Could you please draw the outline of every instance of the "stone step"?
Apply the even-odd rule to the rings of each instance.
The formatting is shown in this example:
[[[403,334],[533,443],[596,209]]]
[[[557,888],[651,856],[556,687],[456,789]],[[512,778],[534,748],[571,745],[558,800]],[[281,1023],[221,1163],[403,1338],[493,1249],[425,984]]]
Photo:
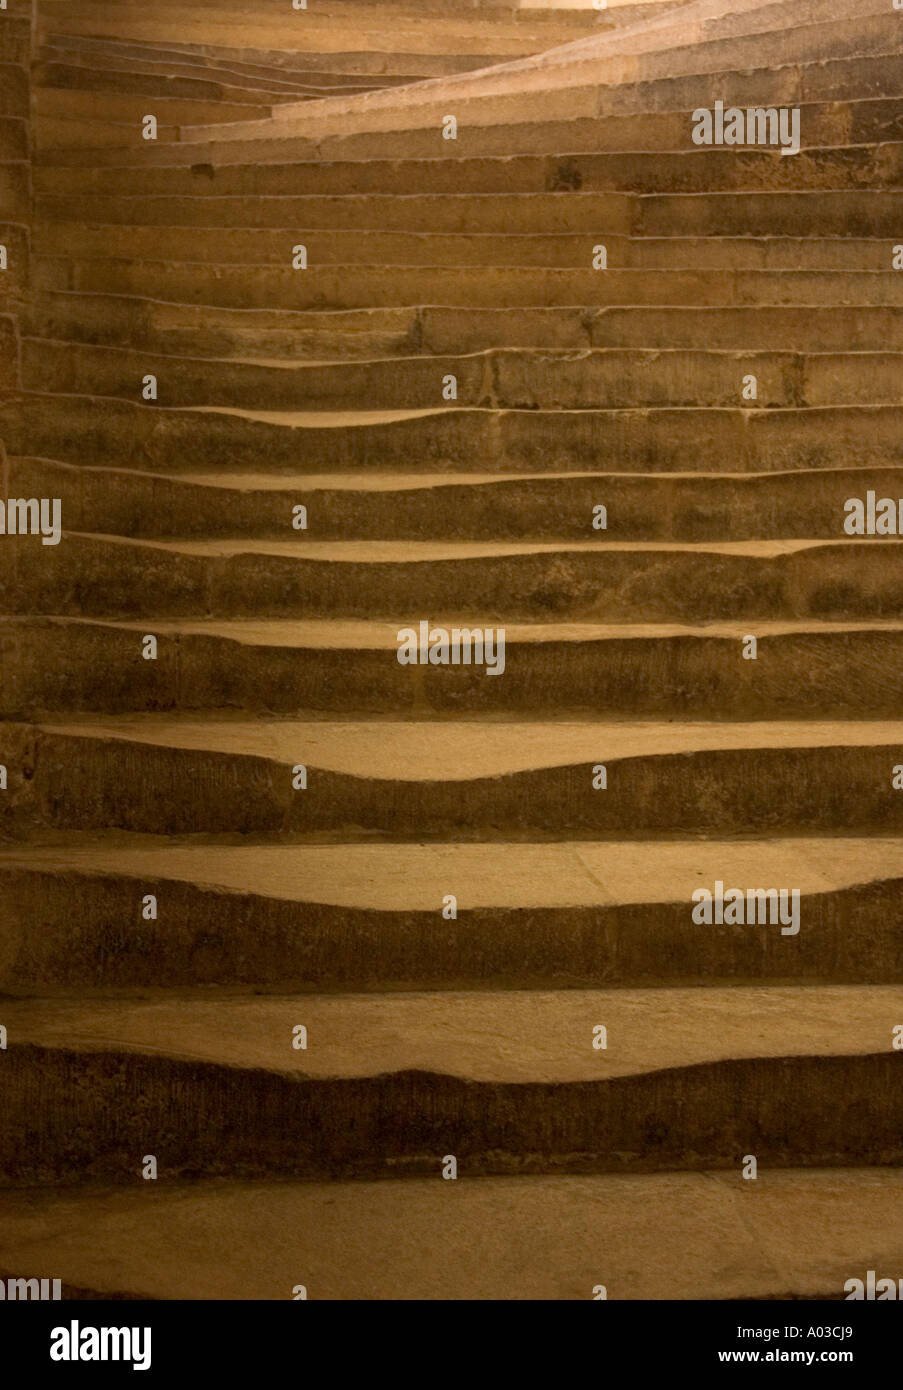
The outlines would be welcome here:
[[[148,372],[156,378],[159,403],[164,407],[212,404],[242,409],[324,411],[427,409],[442,403],[450,376],[454,378],[460,404],[497,409],[592,409],[675,406],[712,407],[741,405],[750,375],[755,376],[759,408],[903,403],[903,355],[889,352],[800,353],[594,348],[572,351],[537,348],[491,349],[463,356],[409,357],[320,364],[294,361],[251,361],[173,356],[109,346],[26,338],[21,345],[22,384],[29,390],[139,398]]]
[[[893,465],[903,463],[903,411],[896,405],[769,410],[735,408],[586,411],[490,411],[462,407],[407,412],[285,413],[215,409],[167,410],[154,405],[97,397],[48,395],[35,393],[0,395],[0,424],[8,453],[182,474],[193,470],[309,474],[344,472],[472,473],[476,458],[487,473],[597,471],[653,473],[698,471],[728,474]]]
[[[642,307],[482,309],[429,307],[398,309],[336,311],[246,310],[175,304],[126,296],[55,291],[42,294],[23,314],[23,331],[34,336],[124,346],[165,354],[328,361],[474,352],[492,343],[495,347],[565,349],[600,347],[649,348],[666,341],[672,348],[705,345],[712,349],[753,351],[774,350],[842,351],[855,343],[860,351],[903,350],[903,332],[899,312],[891,306],[822,306]],[[874,262],[886,259],[885,243],[865,243]]]
[[[903,901],[903,845],[899,839],[798,839],[793,840],[505,844],[221,846],[67,845],[0,854],[0,982],[5,994],[235,986],[290,992],[464,988],[631,988],[682,984],[703,988],[749,981],[884,984],[903,981],[903,950],[897,925]],[[783,933],[779,921],[699,926],[692,922],[693,893],[704,886],[713,894],[717,880],[726,885],[791,885],[799,891],[798,931]],[[141,911],[147,894],[155,896],[158,917],[146,921]],[[449,893],[455,897],[455,919],[441,916]]]
[[[64,532],[60,544],[44,546],[36,535],[7,536],[0,555],[9,614],[143,618],[387,617],[443,611],[469,626],[475,613],[497,621],[565,621],[695,623],[717,620],[766,621],[899,619],[903,614],[903,546],[897,538],[682,543],[661,541],[483,542],[446,541],[320,542],[295,537],[282,541],[229,540],[135,541],[121,537]]]
[[[148,196],[111,197],[84,193],[72,171],[35,168],[38,220],[173,227],[228,228],[303,228],[305,236],[318,231],[398,232],[423,233],[584,234],[607,245],[605,238],[755,237],[760,238],[899,238],[903,215],[903,195],[892,191],[785,192],[693,195],[558,192],[541,194],[361,196],[229,196],[212,190],[221,183],[200,171],[190,196]],[[64,185],[58,195],[44,189],[61,180]]]
[[[126,831],[138,834],[300,840],[472,841],[764,836],[901,834],[903,799],[896,790],[903,725],[898,721],[697,723],[404,721],[340,722],[120,715],[38,725],[6,722],[0,728],[9,785],[0,808],[1,835],[18,840],[65,831]],[[485,666],[472,679],[488,679]],[[413,685],[419,668],[407,670]]]
[[[30,1193],[26,1204],[19,1192],[0,1193],[0,1261],[9,1271],[43,1270],[49,1261],[67,1283],[105,1296],[168,1299],[291,1299],[302,1280],[309,1299],[492,1300],[576,1300],[596,1298],[601,1283],[610,1299],[844,1299],[852,1276],[865,1280],[867,1269],[897,1270],[903,1260],[898,1231],[900,1176],[894,1168],[762,1169],[754,1183],[723,1170],[676,1174],[499,1177],[440,1184],[434,1176],[396,1181],[143,1184],[139,1190]]]
[[[258,148],[164,144],[146,154],[136,127],[133,147],[60,150],[37,156],[37,165],[47,171],[37,186],[42,191],[125,195],[192,194],[204,180],[208,191],[223,194],[363,195],[490,194],[618,191],[645,194],[780,191],[900,190],[903,179],[903,141],[805,149],[790,158],[777,149],[698,148],[692,151],[502,156],[462,156],[457,158],[306,161],[299,159],[286,164],[281,142],[265,142]],[[219,151],[236,158],[212,160]]]
[[[230,710],[277,715],[385,715],[412,718],[589,715],[600,718],[895,718],[903,657],[899,623],[756,622],[757,661],[739,660],[747,631],[738,624],[616,626],[542,623],[506,625],[505,680],[486,680],[471,667],[422,667],[415,679],[396,661],[398,622],[358,621],[152,620],[159,652],[155,662],[141,661],[147,623],[28,617],[0,619],[0,637],[8,669],[0,707],[5,718],[59,717],[77,711],[111,713]]]
[[[889,510],[896,525],[903,484],[903,468],[854,468],[737,475],[691,474],[570,473],[503,475],[488,473],[283,475],[263,472],[169,475],[8,456],[6,475],[9,496],[58,498],[67,530],[142,538],[208,538],[330,541],[457,540],[672,541],[678,542],[813,539],[836,540],[855,533],[858,521],[848,503],[856,498],[862,503],[862,534],[866,534],[868,493],[872,493],[872,530]],[[303,537],[293,528],[298,505],[306,509]],[[595,527],[597,506],[605,506],[604,528]],[[890,497],[893,509],[878,505]]]
[[[117,258],[84,260],[41,256],[34,257],[34,284],[39,291],[72,290],[164,300],[172,304],[194,304],[241,309],[366,309],[440,305],[457,308],[532,308],[545,304],[585,308],[675,305],[689,307],[748,305],[823,306],[827,304],[886,307],[903,303],[903,275],[893,269],[828,271],[620,268],[593,270],[589,261],[586,269],[533,266],[425,266],[339,265],[309,266],[308,271],[293,270],[289,251],[284,266]]]
[[[80,149],[117,146],[132,137],[135,131],[141,129],[140,118],[133,122],[111,122],[79,121],[71,117],[57,118],[47,118],[39,115],[34,122],[35,147],[44,151],[59,151],[64,154]],[[179,127],[162,123],[164,117],[160,117],[161,123],[158,127],[158,139],[163,140],[176,140]]]
[[[43,88],[37,95],[38,117],[45,122],[67,120],[90,122],[131,122],[139,127],[146,110],[146,102],[143,97],[104,92]],[[155,100],[154,112],[163,126],[179,126],[189,119],[201,122],[238,120],[254,111],[264,115],[271,109],[269,105],[254,105],[248,102],[232,103],[161,97]]]
[[[270,1177],[418,1173],[439,1179],[446,1154],[455,1155],[460,1178],[485,1173],[740,1169],[748,1153],[765,1167],[900,1164],[903,1114],[902,1060],[891,1048],[900,988],[848,987],[408,995],[185,998],[3,1002],[7,1029],[5,1126],[0,1138],[0,1173],[11,1183],[106,1180],[133,1183],[155,1135],[160,1175],[166,1183],[189,1176]],[[293,1049],[293,1028],[300,1022],[308,1029],[308,1048]],[[593,1047],[594,1029],[601,1021],[608,1030],[608,1049]]]
[[[754,719],[784,717],[881,718],[896,715],[893,674],[901,665],[899,623],[756,623],[757,664],[736,662],[746,634],[740,626],[723,623],[688,628],[675,625],[514,624],[506,627],[506,682],[484,682],[468,669],[424,669],[413,687],[405,669],[385,659],[397,649],[398,622],[153,621],[154,632],[161,644],[156,663],[136,670],[146,624],[46,618],[3,619],[0,628],[11,671],[0,706],[8,717],[73,711],[144,712],[224,708],[282,714],[335,713],[426,715],[554,714],[561,711],[598,716],[650,717],[668,715]],[[259,681],[259,662],[265,661],[269,679],[264,687]],[[643,677],[651,668],[657,675],[653,687]]]
[[[165,227],[153,224],[129,226],[118,223],[73,224],[64,220],[38,223],[33,232],[34,247],[42,256],[86,259],[126,259],[284,266],[291,261],[298,237],[303,234],[309,265],[430,266],[534,266],[546,269],[585,269],[592,264],[596,243],[591,234],[563,231],[529,233],[318,230],[299,232],[297,227]],[[703,257],[708,268],[723,270],[842,271],[889,270],[893,264],[896,246],[892,239],[772,237],[629,237],[618,234],[604,236],[609,268],[694,269]]]

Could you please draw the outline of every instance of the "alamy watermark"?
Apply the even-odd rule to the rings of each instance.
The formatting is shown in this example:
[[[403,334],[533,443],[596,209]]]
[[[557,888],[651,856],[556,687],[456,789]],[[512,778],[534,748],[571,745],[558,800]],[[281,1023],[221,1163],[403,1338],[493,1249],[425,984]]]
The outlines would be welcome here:
[[[878,498],[874,491],[867,490],[864,498],[854,497],[846,499],[844,506],[845,517],[843,525],[844,532],[849,535],[903,535],[903,498],[897,499],[886,497]]]
[[[867,1270],[865,1280],[853,1278],[848,1279],[843,1286],[847,1296],[845,1301],[876,1300],[903,1300],[903,1277],[898,1281],[892,1278],[876,1278],[876,1270]]]
[[[432,627],[429,620],[421,620],[417,629],[408,626],[397,631],[397,661],[403,665],[486,665],[486,675],[502,675],[505,669],[505,628],[456,628]]]
[[[61,1299],[61,1280],[57,1278],[8,1278],[0,1280],[0,1301],[52,1301]]]
[[[725,107],[723,102],[717,101],[713,109],[699,108],[692,113],[693,122],[692,139],[696,145],[737,146],[743,145],[780,147],[786,154],[798,154],[800,149],[800,108]]]
[[[800,889],[755,889],[725,888],[722,880],[714,883],[714,893],[705,887],[695,890],[692,895],[692,921],[697,924],[738,925],[768,924],[781,925],[781,935],[796,935],[800,928]]]
[[[58,545],[61,538],[61,499],[9,498],[6,502],[0,501],[0,535],[41,535],[43,545]]]

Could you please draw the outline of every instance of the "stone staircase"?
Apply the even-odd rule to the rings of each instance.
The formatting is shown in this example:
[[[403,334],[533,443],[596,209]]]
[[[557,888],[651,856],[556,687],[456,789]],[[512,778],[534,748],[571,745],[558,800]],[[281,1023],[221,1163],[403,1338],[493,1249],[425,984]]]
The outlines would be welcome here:
[[[63,541],[0,537],[2,697],[0,824],[0,1076],[0,1270],[61,1276],[69,1292],[172,1298],[356,1298],[610,1299],[842,1297],[846,1278],[901,1273],[902,1058],[903,906],[903,553],[898,535],[846,532],[847,499],[897,497],[903,461],[903,181],[903,16],[886,0],[712,0],[574,9],[314,1],[298,14],[283,4],[116,6],[41,0],[31,98],[21,78],[31,29],[13,0],[0,17],[6,83],[0,180],[11,197],[0,410],[6,496],[60,498]],[[696,147],[692,111],[715,104],[799,107],[802,149]],[[397,633],[421,623],[505,629],[505,667],[399,664]],[[693,893],[716,885],[800,890],[800,925],[693,923]]]

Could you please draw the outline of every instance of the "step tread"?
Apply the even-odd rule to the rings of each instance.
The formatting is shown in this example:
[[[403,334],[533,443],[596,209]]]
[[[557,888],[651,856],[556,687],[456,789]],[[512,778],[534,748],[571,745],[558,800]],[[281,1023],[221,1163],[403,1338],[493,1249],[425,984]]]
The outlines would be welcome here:
[[[64,538],[130,547],[134,550],[148,548],[210,559],[254,555],[296,560],[316,560],[341,564],[417,564],[443,561],[484,560],[531,554],[592,553],[686,553],[692,555],[721,554],[729,556],[771,559],[817,549],[827,552],[863,550],[867,546],[897,547],[903,544],[902,536],[871,536],[867,538],[839,535],[836,540],[797,538],[758,540],[684,542],[680,541],[620,541],[592,539],[584,541],[418,541],[404,540],[370,541],[340,541],[229,539],[136,540],[131,537],[103,533],[63,531]]]
[[[843,1057],[892,1054],[893,1027],[899,1020],[900,986],[817,986],[799,985],[692,989],[445,992],[424,994],[258,997],[229,991],[217,997],[167,993],[159,997],[3,1001],[10,1050],[24,1043],[78,1050],[137,1052],[243,1068],[257,1068],[309,1078],[364,1077],[415,1070],[485,1082],[593,1081],[742,1058],[810,1056]],[[292,1048],[292,1027],[301,1020],[309,1030],[308,1049]],[[603,1021],[608,1031],[608,1049],[593,1048],[593,1027]]]
[[[181,619],[151,620],[155,634],[171,636],[190,635],[221,638],[247,645],[305,650],[357,650],[396,651],[398,622],[361,619],[207,619],[186,617]],[[691,640],[726,639],[739,640],[746,635],[749,622],[714,621],[700,624],[563,622],[505,623],[506,643],[565,643],[653,641],[685,638]],[[841,636],[851,633],[903,634],[903,622],[892,619],[871,619],[863,621],[804,619],[755,621],[756,637]],[[0,632],[18,633],[44,629],[77,631],[146,632],[149,619],[136,620],[71,616],[0,616]],[[484,625],[477,614],[470,625]],[[451,626],[467,626],[458,619]]]
[[[568,907],[689,902],[694,889],[721,881],[726,885],[790,884],[804,895],[841,891],[859,885],[903,879],[903,840],[899,838],[805,837],[789,839],[588,842],[401,845],[391,844],[217,846],[169,844],[153,847],[116,843],[0,850],[0,881],[5,870],[22,869],[65,876],[72,873],[133,878],[175,880],[263,897],[385,911],[434,911],[453,887],[460,911],[476,908]]]
[[[440,1182],[436,1177],[368,1182],[145,1183],[134,1188],[0,1194],[0,1266],[20,1274],[51,1272],[76,1287],[164,1299],[291,1299],[296,1285],[304,1282],[311,1300],[590,1300],[601,1282],[612,1300],[842,1297],[849,1277],[865,1279],[868,1268],[895,1275],[903,1265],[899,1212],[903,1175],[895,1168],[760,1169],[756,1183],[723,1171],[629,1175],[492,1177]]]
[[[418,721],[403,720],[339,721],[274,720],[132,714],[40,722],[34,727],[48,734],[94,740],[112,739],[158,747],[260,757],[294,766],[304,758],[311,766],[353,776],[412,781],[463,780],[502,776],[521,770],[633,758],[652,758],[722,750],[850,748],[889,748],[892,759],[903,740],[903,721],[877,721],[633,722],[581,721]]]

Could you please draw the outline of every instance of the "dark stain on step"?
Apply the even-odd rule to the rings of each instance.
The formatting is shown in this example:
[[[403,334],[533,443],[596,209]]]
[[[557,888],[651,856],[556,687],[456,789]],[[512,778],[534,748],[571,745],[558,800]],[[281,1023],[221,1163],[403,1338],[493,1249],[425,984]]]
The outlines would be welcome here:
[[[549,181],[549,191],[576,191],[582,187],[583,177],[577,164],[572,160],[567,160],[557,166]]]
[[[190,166],[192,175],[198,177],[203,177],[213,181],[215,175],[215,170],[212,163],[204,163]]]

